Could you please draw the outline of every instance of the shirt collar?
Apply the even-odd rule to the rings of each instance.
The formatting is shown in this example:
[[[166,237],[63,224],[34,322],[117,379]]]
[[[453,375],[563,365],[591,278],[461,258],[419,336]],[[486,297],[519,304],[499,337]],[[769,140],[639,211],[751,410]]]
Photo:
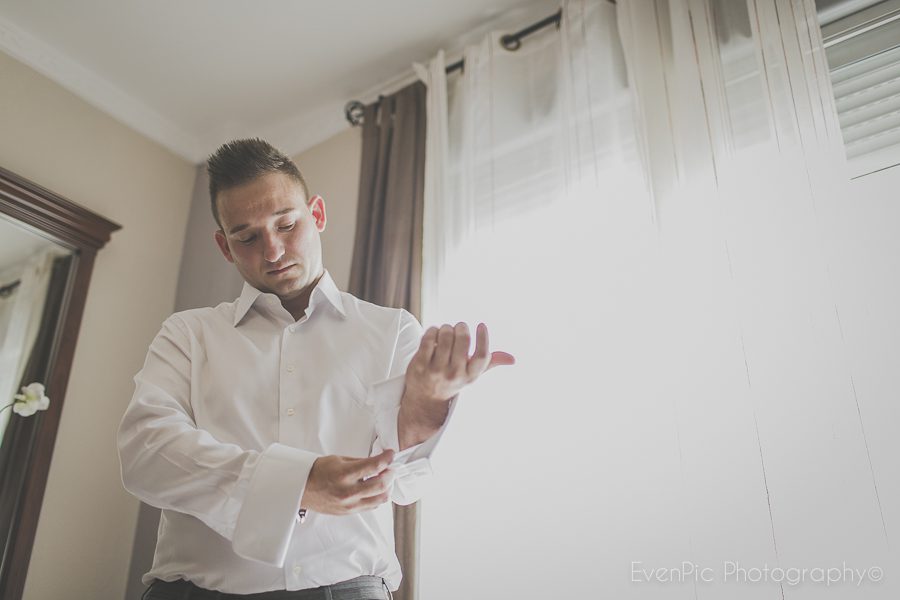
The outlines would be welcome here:
[[[341,293],[332,278],[329,272],[326,269],[313,292],[310,303],[313,308],[318,303],[323,296],[342,316],[346,316]]]
[[[329,272],[325,270],[310,297],[310,306],[308,310],[308,314],[324,299],[330,303],[342,316],[346,316],[340,291],[334,282]],[[249,310],[264,293],[244,281],[242,292],[236,303],[233,325],[237,326]]]

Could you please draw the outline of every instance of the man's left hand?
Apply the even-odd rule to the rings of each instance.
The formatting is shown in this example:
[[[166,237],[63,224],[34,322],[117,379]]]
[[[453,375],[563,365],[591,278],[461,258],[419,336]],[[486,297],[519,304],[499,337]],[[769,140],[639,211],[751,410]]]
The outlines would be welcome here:
[[[469,327],[461,321],[454,326],[431,327],[425,332],[418,350],[409,364],[406,375],[404,396],[401,403],[400,426],[401,449],[414,445],[430,437],[444,422],[449,406],[448,401],[458,394],[461,389],[477,380],[482,374],[494,367],[515,364],[515,358],[509,353],[489,350],[489,336],[487,326],[482,323],[477,326],[474,354],[469,355],[470,339]]]
[[[487,326],[482,323],[478,325],[476,332],[476,346],[473,354],[469,357],[470,339],[469,329],[466,323],[460,322],[455,326],[430,327],[423,336],[420,346],[409,365],[406,376],[406,387],[412,398],[419,400],[445,401],[455,396],[464,387],[472,383],[486,371],[496,366],[515,364],[515,358],[506,352],[489,352],[489,336]]]

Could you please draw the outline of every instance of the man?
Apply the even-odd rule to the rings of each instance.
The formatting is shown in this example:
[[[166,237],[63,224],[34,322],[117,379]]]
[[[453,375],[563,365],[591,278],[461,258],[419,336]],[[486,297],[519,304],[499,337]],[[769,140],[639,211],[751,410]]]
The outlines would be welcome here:
[[[422,336],[420,324],[406,311],[376,306],[339,291],[323,266],[320,236],[326,225],[325,203],[319,195],[310,196],[302,175],[291,160],[262,140],[239,140],[224,145],[207,161],[213,214],[219,227],[214,238],[226,260],[234,264],[246,282],[236,301],[177,313],[167,319],[151,345],[143,369],[135,376],[136,390],[119,427],[118,442],[124,487],[144,502],[162,509],[153,568],[143,577],[150,598],[217,597],[216,593],[248,595],[258,598],[385,598],[383,586],[396,590],[402,575],[393,548],[390,501],[402,504],[415,502],[430,471],[428,455],[445,427],[457,393],[491,367],[515,362],[509,354],[489,351],[487,327],[478,325],[474,354],[469,355],[470,335],[465,324],[429,328]],[[304,590],[303,595],[286,595],[287,591]]]

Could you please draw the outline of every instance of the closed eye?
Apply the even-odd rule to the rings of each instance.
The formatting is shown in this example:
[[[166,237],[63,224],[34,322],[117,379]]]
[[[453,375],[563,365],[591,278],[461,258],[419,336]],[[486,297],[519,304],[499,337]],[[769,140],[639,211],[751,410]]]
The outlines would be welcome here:
[[[238,239],[238,242],[244,245],[250,245],[256,241],[258,235],[254,234],[246,238],[242,239]],[[287,224],[283,224],[278,226],[278,231],[285,232],[290,231],[296,226],[296,221]]]

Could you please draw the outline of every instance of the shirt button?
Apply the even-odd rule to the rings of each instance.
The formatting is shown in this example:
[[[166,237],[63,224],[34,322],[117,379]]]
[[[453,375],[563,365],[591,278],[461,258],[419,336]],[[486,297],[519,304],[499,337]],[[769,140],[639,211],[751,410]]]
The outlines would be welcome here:
[[[288,416],[292,416],[295,414],[295,410],[292,408],[288,408],[286,412]]]
[[[302,572],[302,568],[300,565],[296,565],[293,567],[293,571],[294,575],[299,576]]]
[[[294,371],[294,366],[290,365],[286,367],[286,371],[289,373],[293,373]]]
[[[296,326],[294,325],[292,325],[288,327],[288,329],[290,333],[294,333],[296,329]]]

